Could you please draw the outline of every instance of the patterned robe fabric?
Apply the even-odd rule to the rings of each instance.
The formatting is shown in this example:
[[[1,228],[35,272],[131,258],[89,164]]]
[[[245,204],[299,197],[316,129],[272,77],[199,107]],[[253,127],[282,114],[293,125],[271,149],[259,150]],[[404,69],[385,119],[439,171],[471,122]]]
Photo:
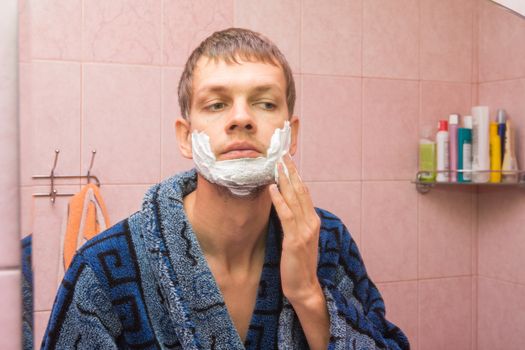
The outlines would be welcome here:
[[[265,259],[258,288],[255,307],[245,341],[241,340],[230,318],[222,296],[184,211],[182,198],[195,189],[197,176],[194,169],[170,178],[152,187],[145,196],[142,209],[87,242],[77,253],[60,286],[42,345],[44,349],[308,349],[306,338],[292,306],[282,294],[279,269],[282,234],[282,229],[274,208],[271,212],[265,252]],[[328,349],[409,349],[408,340],[400,329],[385,319],[384,303],[377,289],[368,276],[356,245],[345,227],[337,217],[324,210],[316,209],[321,221],[319,248],[318,276],[325,295],[329,312],[331,337]]]
[[[23,310],[22,325],[23,343],[22,345],[24,350],[33,350],[33,283],[32,260],[32,234],[30,234],[21,240],[22,248],[22,290]]]

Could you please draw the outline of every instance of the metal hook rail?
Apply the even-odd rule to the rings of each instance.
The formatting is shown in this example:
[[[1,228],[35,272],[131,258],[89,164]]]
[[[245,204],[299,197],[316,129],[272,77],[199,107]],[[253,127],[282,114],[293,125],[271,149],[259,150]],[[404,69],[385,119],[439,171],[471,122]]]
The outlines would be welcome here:
[[[87,179],[87,183],[91,183],[91,179],[95,180],[96,185],[100,188],[100,182],[97,176],[91,174],[91,170],[93,166],[96,153],[96,150],[92,150],[92,154],[89,168],[86,175],[55,175],[55,172],[60,151],[59,149],[55,149],[55,156],[53,166],[50,175],[35,175],[31,177],[34,179],[50,179],[50,192],[46,193],[36,193],[32,195],[35,197],[50,197],[51,202],[54,204],[56,197],[67,196],[72,196],[76,193],[59,193],[55,187],[55,179]]]

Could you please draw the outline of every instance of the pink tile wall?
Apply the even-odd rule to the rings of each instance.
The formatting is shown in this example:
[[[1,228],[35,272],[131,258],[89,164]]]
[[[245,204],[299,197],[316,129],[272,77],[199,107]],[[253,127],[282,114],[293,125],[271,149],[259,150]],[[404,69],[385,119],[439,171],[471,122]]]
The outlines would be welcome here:
[[[161,0],[157,0],[157,2],[162,2],[162,26],[163,38],[162,42],[163,54],[163,64],[172,66],[183,67],[187,58],[200,42],[209,35],[215,31],[227,28],[233,26],[234,8],[233,0]]]
[[[525,321],[525,275],[523,271],[525,242],[525,235],[523,215],[525,199],[525,190],[518,188],[509,188],[505,189],[487,188],[479,191],[478,198],[478,272],[479,278],[477,283],[478,349],[491,349],[495,348],[518,349],[525,341],[524,329]],[[479,76],[478,93],[479,103],[490,106],[491,115],[495,114],[497,107],[505,109],[515,128],[516,151],[520,169],[524,169],[525,161],[525,60],[525,20],[496,5],[489,1],[479,1],[478,7],[479,15]]]
[[[314,0],[302,0],[301,32],[301,72],[313,74],[360,76],[362,71],[362,18],[363,0],[337,0],[331,1],[329,6],[322,2]],[[273,17],[268,20],[271,21]]]
[[[420,20],[421,24],[420,31],[420,61],[421,79],[428,80],[466,82],[470,82],[472,77],[473,19],[474,15],[473,6],[475,0],[420,0]]]
[[[362,205],[362,219],[361,250],[369,273],[374,281],[383,282],[414,280],[418,278],[417,267],[417,244],[418,240],[417,221],[417,205],[418,195],[411,184],[407,181],[363,182]]]
[[[101,181],[112,184],[123,183],[127,184],[156,183],[160,177],[160,156],[161,74],[161,68],[124,65],[112,65],[84,64],[82,78],[83,82],[82,121],[82,169],[88,169],[91,156],[91,149],[97,149],[93,172],[104,175]]]
[[[362,158],[363,162],[363,180],[408,180],[414,177],[417,169],[417,152],[418,120],[420,99],[419,82],[406,80],[368,79],[363,79],[363,126],[362,130],[363,144]]]
[[[16,5],[4,6],[4,11],[9,12],[15,18],[6,21],[3,25],[4,32],[0,34],[0,66],[6,70],[0,73],[0,146],[0,170],[0,206],[2,210],[0,215],[1,229],[3,239],[0,245],[0,268],[14,268],[20,266],[19,241],[18,202],[19,198],[18,159],[18,133],[17,110],[18,89],[16,69],[17,60],[16,55],[16,47],[9,47],[8,43],[14,45],[16,41]]]
[[[485,82],[497,80],[523,78],[525,75],[525,46],[522,41],[525,36],[525,21],[521,18],[511,13],[502,7],[490,1],[484,0],[479,0],[479,7],[479,82]]]
[[[305,180],[319,180],[323,181],[338,180],[360,180],[361,173],[361,79],[336,77],[304,76],[303,81],[303,100],[304,112],[301,119],[302,144],[302,174]],[[328,104],[322,104],[318,101],[332,101]],[[330,153],[332,157],[325,157],[326,152]]]
[[[87,61],[132,63],[143,64],[161,64],[161,46],[162,24],[160,20],[162,11],[162,2],[158,0],[117,0],[111,1],[93,0],[84,2],[83,12],[82,27],[77,29],[82,32],[82,40],[78,40],[82,45],[82,60]]]
[[[53,62],[33,62],[20,64],[20,74],[21,78],[20,87],[20,115],[22,127],[20,131],[22,160],[21,165],[21,185],[33,185],[42,184],[41,180],[32,180],[33,175],[48,175],[52,168],[56,149],[61,150],[57,164],[56,174],[72,174],[79,172],[80,143],[81,81],[81,65],[77,63],[55,61]]]
[[[385,2],[381,0],[363,1],[363,75],[373,77],[384,77],[411,79],[419,79],[419,0],[398,0]]]
[[[361,212],[360,212],[362,197],[362,187],[360,181],[345,182],[341,181],[333,182],[309,182],[308,184],[311,195],[316,207],[322,208],[329,211],[341,218],[347,227],[351,236],[357,243],[360,247],[361,239]],[[344,201],[337,201],[333,199],[339,197],[344,198]]]
[[[419,282],[419,349],[423,350],[430,349],[456,350],[471,349],[472,340],[470,336],[472,324],[471,322],[472,314],[472,288],[471,283],[472,277],[467,277],[451,278],[424,280]]]
[[[418,302],[413,302],[418,300],[418,281],[404,281],[402,282],[378,283],[377,286],[384,300],[386,307],[386,316],[388,320],[395,321],[397,326],[401,328],[411,342],[411,348],[417,349],[418,339],[418,328],[419,324],[418,307]]]
[[[479,260],[478,271],[480,276],[495,278],[525,285],[525,272],[523,268],[525,261],[523,254],[525,247],[525,219],[523,215],[525,208],[525,191],[518,188],[510,188],[508,189],[483,189],[479,194],[479,233]]]
[[[185,158],[180,153],[175,135],[175,120],[181,117],[177,91],[178,87],[178,83],[183,70],[182,68],[167,68],[162,69],[162,98],[161,131],[161,178],[165,178],[179,172],[193,167],[193,161]]]
[[[523,348],[523,329],[525,329],[525,297],[525,287],[522,283],[518,284],[485,277],[479,277],[479,290],[478,303],[479,321],[478,325],[479,329],[479,350],[500,349],[517,350]]]
[[[49,172],[55,146],[64,150],[59,163],[61,173],[85,173],[92,148],[98,149],[93,171],[102,181],[112,224],[139,209],[141,195],[149,185],[191,166],[192,162],[180,156],[174,134],[174,121],[179,115],[177,84],[186,58],[198,43],[213,31],[235,25],[259,30],[275,41],[287,57],[295,73],[298,91],[297,113],[301,118],[300,148],[296,157],[316,204],[341,216],[359,245],[369,271],[387,300],[388,319],[401,326],[410,338],[413,349],[476,349],[477,229],[485,224],[477,212],[477,192],[469,188],[437,189],[424,196],[417,193],[411,182],[417,169],[417,143],[421,127],[454,113],[467,114],[478,99],[478,59],[480,77],[490,76],[501,58],[483,53],[496,51],[484,39],[484,34],[495,29],[486,19],[494,11],[504,20],[498,8],[477,0],[401,0],[389,1],[339,0],[326,3],[311,0],[277,1],[204,0],[94,1],[27,1],[22,1],[21,22],[30,26],[22,46],[21,150],[25,161],[22,167],[23,203],[35,203],[33,212],[24,207],[23,228],[38,227],[35,262],[37,269],[36,284],[42,286],[35,303],[41,335],[54,292],[51,281],[57,257],[56,237],[67,198],[52,206],[44,199],[32,200],[29,196],[46,184],[31,180],[31,174]],[[509,76],[522,78],[518,47],[516,57],[489,83],[481,80],[479,102],[508,104],[509,115],[521,113],[521,80],[499,84],[493,81]],[[512,21],[500,27],[512,34],[517,24]],[[480,240],[480,270],[483,257],[484,238]],[[509,52],[509,44],[502,38],[503,52]],[[484,208],[483,193],[480,197],[480,211]],[[515,92],[510,98],[501,90]]]
[[[235,9],[234,26],[248,28],[265,34],[278,46],[285,56],[292,69],[296,72],[300,72],[301,26],[301,0],[290,0],[286,1],[274,0],[261,1],[253,0],[235,0]],[[183,62],[186,58],[187,57],[183,57]]]
[[[476,234],[474,230],[472,205],[474,193],[472,187],[460,187],[452,188],[437,189],[424,196],[420,196],[418,205],[419,213],[419,276],[423,278],[436,278],[450,276],[472,276],[472,250],[473,243],[472,236]]]
[[[82,46],[81,35],[82,11],[82,0],[63,1],[49,0],[25,0],[25,8],[22,14],[23,22],[27,20],[30,24],[29,31],[31,45],[28,59],[36,59],[71,60],[77,61],[81,59]]]
[[[0,304],[0,308],[2,312],[0,316],[0,323],[1,327],[0,334],[0,348],[5,349],[21,349],[21,321],[22,317],[21,312],[22,299],[21,290],[21,273],[19,269],[4,269],[3,266],[0,270],[0,289],[1,293]]]
[[[18,0],[8,0],[0,2],[0,170],[0,205],[2,209],[0,213],[0,307],[0,349],[21,349],[21,334],[22,306],[20,242],[19,203],[19,168],[18,89],[18,49],[17,45],[18,23]]]
[[[34,330],[33,337],[35,346],[34,347],[35,349],[39,349],[43,339],[50,315],[51,311],[34,311],[34,327],[33,332]]]

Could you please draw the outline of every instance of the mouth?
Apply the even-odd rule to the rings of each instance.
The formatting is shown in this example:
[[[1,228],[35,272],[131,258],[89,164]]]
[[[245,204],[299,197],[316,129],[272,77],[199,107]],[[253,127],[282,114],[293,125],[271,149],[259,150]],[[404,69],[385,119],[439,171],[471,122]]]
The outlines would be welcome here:
[[[221,153],[220,158],[223,160],[243,158],[256,158],[262,156],[256,147],[249,143],[245,142],[236,142],[227,146],[225,150]]]

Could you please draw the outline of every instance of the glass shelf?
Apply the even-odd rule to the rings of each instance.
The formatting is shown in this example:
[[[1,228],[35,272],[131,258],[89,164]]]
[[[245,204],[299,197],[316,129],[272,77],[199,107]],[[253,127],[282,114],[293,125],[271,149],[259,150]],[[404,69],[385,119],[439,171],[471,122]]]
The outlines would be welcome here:
[[[488,174],[497,173],[504,175],[516,175],[516,180],[509,182],[501,182],[497,183],[491,182],[480,183],[474,182],[442,182],[421,180],[422,176],[430,174],[428,171],[421,171],[417,172],[415,181],[411,181],[416,185],[416,190],[420,193],[424,194],[429,192],[433,187],[442,185],[449,186],[479,186],[477,185],[488,186],[507,187],[509,186],[525,188],[525,171],[497,171],[487,170],[483,171],[461,170],[449,170],[445,171],[435,171],[434,174],[443,173],[448,174],[457,173],[470,173],[472,178],[475,175],[484,173]]]

